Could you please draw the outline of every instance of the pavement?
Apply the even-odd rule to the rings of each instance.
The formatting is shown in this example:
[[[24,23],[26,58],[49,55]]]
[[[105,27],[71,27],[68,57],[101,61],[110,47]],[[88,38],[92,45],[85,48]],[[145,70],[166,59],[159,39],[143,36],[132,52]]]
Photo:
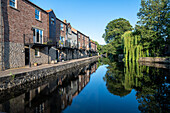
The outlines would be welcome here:
[[[74,59],[69,61],[59,62],[56,64],[43,64],[38,66],[34,66],[30,67],[28,66],[17,68],[9,69],[4,71],[0,71],[0,78],[5,77],[11,76],[12,75],[19,74],[27,72],[30,72],[36,70],[43,69],[51,67],[58,66],[69,63],[80,61],[86,60],[91,58],[93,57],[86,57],[88,58]]]

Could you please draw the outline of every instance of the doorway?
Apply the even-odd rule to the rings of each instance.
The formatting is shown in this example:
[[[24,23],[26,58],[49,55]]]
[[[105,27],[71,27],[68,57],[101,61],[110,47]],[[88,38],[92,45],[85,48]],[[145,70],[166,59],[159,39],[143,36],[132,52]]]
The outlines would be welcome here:
[[[25,65],[29,65],[29,48],[25,48]]]

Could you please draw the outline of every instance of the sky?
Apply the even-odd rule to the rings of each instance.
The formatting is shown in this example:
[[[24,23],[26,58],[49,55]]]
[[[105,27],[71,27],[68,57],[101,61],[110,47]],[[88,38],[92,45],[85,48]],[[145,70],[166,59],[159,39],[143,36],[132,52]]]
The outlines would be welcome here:
[[[105,30],[106,25],[111,21],[115,19],[122,18],[124,18],[128,20],[133,27],[134,27],[137,21],[138,21],[137,16],[138,10],[139,12],[140,4],[141,0],[29,0],[32,2],[45,10],[52,8],[58,19],[62,20],[66,19],[71,25],[74,28],[78,30],[84,34],[88,36],[93,40],[97,41],[98,43],[103,45],[106,44],[102,36]]]

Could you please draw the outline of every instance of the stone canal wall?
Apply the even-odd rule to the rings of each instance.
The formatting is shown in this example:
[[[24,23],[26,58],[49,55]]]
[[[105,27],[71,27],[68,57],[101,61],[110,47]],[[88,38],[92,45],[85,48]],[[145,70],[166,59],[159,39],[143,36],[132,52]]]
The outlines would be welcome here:
[[[140,65],[143,65],[151,67],[160,68],[166,69],[170,69],[170,64],[164,64],[166,63],[162,64],[164,63],[160,63],[146,62],[139,62]]]
[[[4,90],[9,89],[13,87],[15,87],[26,83],[41,79],[46,78],[46,77],[54,74],[60,72],[79,66],[86,65],[94,62],[98,60],[98,56],[94,56],[94,57],[85,58],[81,59],[77,59],[72,61],[66,62],[59,64],[55,64],[51,66],[48,66],[43,68],[39,68],[35,70],[30,70],[26,72],[18,72],[17,74],[13,74],[5,76],[0,76],[0,90]]]
[[[141,62],[149,62],[162,63],[170,63],[170,58],[166,58],[152,57],[142,57],[138,60]]]

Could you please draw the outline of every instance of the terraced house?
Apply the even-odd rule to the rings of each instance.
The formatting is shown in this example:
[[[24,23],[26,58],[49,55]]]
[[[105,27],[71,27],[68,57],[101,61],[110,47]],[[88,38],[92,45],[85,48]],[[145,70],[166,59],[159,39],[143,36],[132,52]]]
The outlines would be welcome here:
[[[90,43],[90,56],[94,56],[97,55],[97,45],[95,43],[95,41],[94,43],[91,39],[89,45]]]
[[[1,23],[1,37],[0,42],[1,40],[0,51],[0,69],[2,70],[21,67],[28,65],[30,66],[34,64],[43,64],[55,62],[59,61],[63,61],[80,58],[88,57],[90,53],[89,37],[85,35],[79,31],[73,28],[70,23],[65,20],[63,21],[57,18],[55,14],[52,9],[48,10],[45,10],[34,4],[28,0],[2,0],[0,14],[2,14]]]
[[[89,37],[83,34],[82,32],[78,31],[78,42],[79,54],[79,58],[83,58],[89,56],[88,49],[89,51]]]
[[[6,69],[13,68],[22,67],[29,64],[37,63],[41,64],[43,63],[47,63],[50,61],[49,52],[50,47],[48,45],[49,41],[48,32],[48,13],[44,10],[31,2],[28,0],[3,0],[2,3],[2,22],[3,30],[2,28],[3,33],[1,34],[3,34],[1,42],[1,68]]]

